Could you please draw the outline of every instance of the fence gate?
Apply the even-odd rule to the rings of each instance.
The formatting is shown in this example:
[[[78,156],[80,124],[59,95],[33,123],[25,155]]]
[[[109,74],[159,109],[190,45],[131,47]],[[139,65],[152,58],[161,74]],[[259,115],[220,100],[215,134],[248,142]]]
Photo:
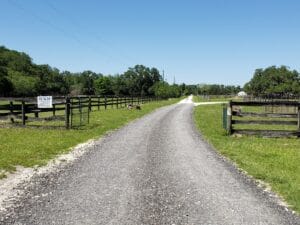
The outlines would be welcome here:
[[[89,123],[89,112],[90,114],[89,105],[89,98],[79,97],[75,97],[77,98],[72,98],[70,101],[70,106],[71,128],[74,128],[79,127],[85,125]]]
[[[234,133],[239,134],[254,135],[266,137],[288,137],[293,136],[300,137],[300,102],[294,101],[280,100],[282,101],[245,101],[241,102],[237,101],[229,101],[228,106],[227,112],[224,106],[223,111],[223,126],[227,131],[230,134]]]

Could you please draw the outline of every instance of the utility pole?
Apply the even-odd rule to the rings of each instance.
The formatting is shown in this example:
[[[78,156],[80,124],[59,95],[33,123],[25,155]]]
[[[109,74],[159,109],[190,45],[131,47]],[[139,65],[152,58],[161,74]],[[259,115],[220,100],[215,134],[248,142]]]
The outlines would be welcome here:
[[[176,83],[176,79],[174,75],[173,81],[173,85],[177,84]]]
[[[165,79],[164,76],[164,69],[163,71],[163,83]]]

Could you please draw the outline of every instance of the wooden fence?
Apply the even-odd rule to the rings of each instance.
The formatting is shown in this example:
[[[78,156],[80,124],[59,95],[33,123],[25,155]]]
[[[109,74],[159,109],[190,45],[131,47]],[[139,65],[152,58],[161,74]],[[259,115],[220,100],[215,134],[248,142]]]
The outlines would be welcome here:
[[[224,107],[223,112],[223,127],[227,130],[229,134],[239,134],[256,135],[270,137],[280,137],[295,136],[300,137],[300,101],[230,101],[227,107]]]
[[[136,104],[137,105],[145,103],[151,101],[158,100],[158,98],[152,97],[139,97],[117,96],[79,96],[75,97],[53,97],[52,108],[38,108],[36,98],[0,98],[0,119],[10,119],[12,123],[16,119],[21,119],[23,126],[28,121],[44,120],[45,118],[39,118],[39,114],[47,112],[53,114],[48,118],[45,119],[62,119],[65,121],[65,127],[69,129],[72,125],[72,111],[81,108],[87,108],[89,112],[93,110],[99,110],[104,109],[105,111],[108,107],[115,108],[121,108],[125,107],[130,104],[132,105]],[[58,115],[56,114],[61,111],[63,111],[63,115]],[[28,114],[34,115],[34,117],[27,117]]]

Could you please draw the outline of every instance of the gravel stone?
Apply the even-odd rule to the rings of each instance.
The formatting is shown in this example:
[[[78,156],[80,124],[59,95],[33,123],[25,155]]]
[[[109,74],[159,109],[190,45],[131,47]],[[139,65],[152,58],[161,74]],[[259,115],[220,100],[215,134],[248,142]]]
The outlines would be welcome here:
[[[258,186],[255,181],[239,171],[235,166],[222,157],[204,141],[194,126],[192,115],[194,105],[186,103],[164,107],[114,132],[94,142],[93,148],[70,164],[61,169],[51,173],[33,176],[30,182],[15,201],[14,206],[0,213],[0,224],[30,225],[67,224],[65,225],[79,224],[146,225],[172,224],[181,225],[218,224],[226,225],[255,224],[290,225],[300,224],[300,218],[278,203],[278,197]]]

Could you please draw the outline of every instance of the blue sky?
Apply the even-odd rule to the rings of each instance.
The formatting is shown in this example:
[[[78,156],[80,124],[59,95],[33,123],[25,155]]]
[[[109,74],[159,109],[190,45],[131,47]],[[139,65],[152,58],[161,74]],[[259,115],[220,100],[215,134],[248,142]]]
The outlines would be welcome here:
[[[263,68],[273,65],[285,65],[300,72],[300,1],[294,0],[163,0],[107,0],[0,0],[0,44],[9,48],[28,53],[36,64],[48,64],[61,70],[76,72],[91,70],[105,74],[115,74],[124,72],[129,67],[139,64],[164,70],[168,81],[172,83],[175,76],[177,83],[195,84],[200,83],[213,83],[241,85],[250,80],[256,68]]]

